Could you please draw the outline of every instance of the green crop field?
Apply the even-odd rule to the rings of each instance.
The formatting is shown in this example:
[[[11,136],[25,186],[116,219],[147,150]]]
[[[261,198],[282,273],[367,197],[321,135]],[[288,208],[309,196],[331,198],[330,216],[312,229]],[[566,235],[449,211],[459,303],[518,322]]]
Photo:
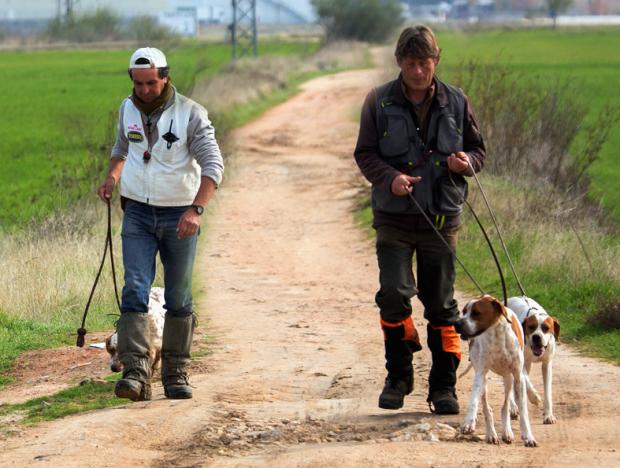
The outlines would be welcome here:
[[[103,155],[101,163],[105,168],[105,150],[113,142],[116,116],[121,100],[131,92],[131,84],[125,71],[132,49],[117,50],[70,50],[11,52],[0,53],[3,66],[3,78],[7,91],[3,100],[0,130],[0,163],[3,169],[0,173],[0,229],[23,225],[33,218],[38,219],[54,210],[64,208],[92,189],[93,182],[86,178],[95,155]],[[230,46],[223,44],[201,44],[184,44],[167,51],[173,81],[182,93],[190,87],[195,79],[212,75],[230,60]],[[265,42],[260,45],[260,54],[299,54],[315,50],[319,45],[305,42]]]
[[[452,32],[442,32],[437,35],[443,51],[439,74],[444,70],[448,75],[454,66],[464,61],[475,60],[487,63],[503,63],[518,72],[537,77],[551,85],[561,80],[579,88],[573,99],[581,100],[590,106],[589,118],[599,113],[608,102],[620,108],[620,94],[617,89],[620,70],[620,28],[585,29],[572,28],[564,29],[485,31],[472,33]],[[601,200],[604,206],[610,210],[616,220],[620,220],[620,167],[617,153],[620,146],[620,124],[616,124],[600,157],[589,172],[592,180],[591,195],[596,200]]]

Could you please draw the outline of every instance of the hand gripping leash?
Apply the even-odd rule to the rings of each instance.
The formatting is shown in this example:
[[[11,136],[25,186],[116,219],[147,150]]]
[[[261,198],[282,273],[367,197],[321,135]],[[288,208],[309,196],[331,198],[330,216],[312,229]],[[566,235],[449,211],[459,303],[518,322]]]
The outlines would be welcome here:
[[[76,347],[83,347],[85,342],[85,336],[87,332],[85,327],[85,323],[90,304],[105,262],[105,260],[109,246],[111,268],[117,305],[120,312],[120,304],[116,279],[114,262],[111,223],[111,207],[110,200],[107,200],[107,231],[104,250],[102,260],[89,296],[83,315],[81,326],[77,331],[77,336]]]

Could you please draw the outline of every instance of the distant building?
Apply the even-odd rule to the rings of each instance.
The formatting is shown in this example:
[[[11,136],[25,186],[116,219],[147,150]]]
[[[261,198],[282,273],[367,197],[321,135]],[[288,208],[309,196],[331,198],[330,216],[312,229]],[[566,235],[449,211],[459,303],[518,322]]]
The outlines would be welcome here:
[[[300,24],[316,21],[316,16],[310,0],[256,0],[256,10],[257,22],[265,24]],[[171,0],[171,4],[175,6],[182,6],[192,4],[201,4],[201,6],[213,8],[222,13],[223,22],[229,22],[232,17],[232,0]]]

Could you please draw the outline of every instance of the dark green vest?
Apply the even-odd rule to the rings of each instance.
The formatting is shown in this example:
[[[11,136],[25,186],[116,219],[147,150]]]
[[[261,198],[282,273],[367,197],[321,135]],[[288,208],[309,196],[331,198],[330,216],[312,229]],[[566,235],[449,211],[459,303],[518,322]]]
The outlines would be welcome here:
[[[467,183],[463,175],[451,174],[454,185],[448,176],[447,158],[451,153],[463,150],[463,126],[465,103],[464,95],[459,89],[437,82],[446,92],[448,97],[448,104],[443,106],[436,101],[431,107],[426,144],[419,135],[410,110],[393,98],[393,89],[401,84],[396,80],[387,83],[376,89],[376,109],[380,156],[387,164],[408,175],[422,177],[421,181],[414,185],[413,195],[423,210],[430,214],[452,216],[460,214],[464,198],[467,193]],[[408,196],[397,196],[373,185],[372,194],[372,205],[374,210],[397,214],[419,214],[419,210]]]

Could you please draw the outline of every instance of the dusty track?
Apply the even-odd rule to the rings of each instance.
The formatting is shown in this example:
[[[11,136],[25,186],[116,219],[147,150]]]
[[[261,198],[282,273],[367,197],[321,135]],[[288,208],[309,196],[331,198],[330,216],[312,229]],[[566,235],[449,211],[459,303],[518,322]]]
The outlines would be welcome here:
[[[352,217],[357,171],[351,156],[357,129],[353,119],[376,75],[363,70],[317,79],[305,85],[302,93],[235,133],[237,145],[223,186],[204,232],[208,241],[202,244],[198,266],[205,291],[200,305],[201,325],[212,337],[212,353],[203,360],[209,372],[193,376],[195,399],[188,401],[165,401],[160,385],[155,388],[155,400],[71,417],[26,430],[20,438],[9,438],[0,444],[0,466],[25,466],[39,459],[55,466],[200,466],[205,465],[336,466],[620,466],[617,391],[620,386],[620,368],[582,357],[561,345],[555,371],[556,426],[542,425],[542,409],[531,408],[533,431],[541,447],[527,450],[519,440],[518,424],[513,422],[517,443],[497,446],[458,436],[454,429],[463,417],[431,417],[425,402],[429,355],[427,349],[415,355],[416,387],[402,411],[386,412],[375,407],[383,376],[382,339],[372,298],[378,282],[372,243],[354,226]],[[496,416],[499,410],[500,380],[492,377],[489,385]],[[467,405],[472,372],[458,386],[461,405]],[[424,332],[420,309],[416,304],[416,325]],[[534,384],[542,389],[539,367],[534,369]]]

